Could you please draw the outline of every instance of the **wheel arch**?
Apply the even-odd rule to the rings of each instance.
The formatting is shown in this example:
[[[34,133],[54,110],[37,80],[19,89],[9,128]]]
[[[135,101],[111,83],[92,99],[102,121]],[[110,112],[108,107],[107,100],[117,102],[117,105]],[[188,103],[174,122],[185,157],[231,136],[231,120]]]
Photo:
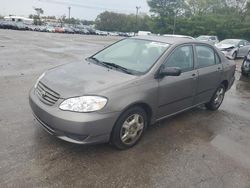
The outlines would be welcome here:
[[[224,85],[226,91],[228,89],[229,83],[227,80],[224,80],[220,83]]]
[[[153,111],[149,104],[148,104],[145,102],[136,102],[134,103],[133,103],[125,107],[120,114],[116,121],[117,121],[122,114],[129,109],[135,107],[140,107],[144,110],[145,110],[146,113],[148,118],[147,121],[148,119],[148,123],[150,123],[153,113]]]
[[[136,107],[141,107],[144,111],[145,109],[145,111],[147,115],[148,125],[152,122],[151,121],[153,115],[153,111],[150,105],[144,102],[136,102],[134,103],[133,103],[127,106],[122,110],[120,114],[117,118],[113,126],[110,136],[114,133],[113,132],[115,125],[124,112],[125,112],[131,108]]]

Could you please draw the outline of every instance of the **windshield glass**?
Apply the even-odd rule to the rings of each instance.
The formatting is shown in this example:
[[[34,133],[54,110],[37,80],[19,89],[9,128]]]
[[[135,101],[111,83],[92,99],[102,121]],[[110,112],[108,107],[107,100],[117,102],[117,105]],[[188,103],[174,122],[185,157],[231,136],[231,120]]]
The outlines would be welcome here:
[[[229,39],[225,40],[224,40],[219,43],[222,44],[226,44],[237,45],[239,42],[239,40]]]
[[[125,39],[121,41],[116,43],[93,56],[93,58],[94,58],[101,62],[112,63],[125,68],[132,71],[140,73],[144,73],[149,70],[158,59],[166,50],[170,45],[165,43],[145,40],[137,39]]]

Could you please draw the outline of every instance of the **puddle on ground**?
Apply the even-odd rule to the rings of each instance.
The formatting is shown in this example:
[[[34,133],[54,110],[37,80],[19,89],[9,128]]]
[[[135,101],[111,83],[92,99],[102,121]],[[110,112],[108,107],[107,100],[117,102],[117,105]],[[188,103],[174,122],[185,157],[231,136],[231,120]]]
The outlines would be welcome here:
[[[219,135],[217,135],[211,142],[212,146],[216,147],[217,149],[218,150],[225,155],[226,155],[232,159],[246,168],[250,168],[250,152],[249,148],[238,143],[232,140],[225,136]]]

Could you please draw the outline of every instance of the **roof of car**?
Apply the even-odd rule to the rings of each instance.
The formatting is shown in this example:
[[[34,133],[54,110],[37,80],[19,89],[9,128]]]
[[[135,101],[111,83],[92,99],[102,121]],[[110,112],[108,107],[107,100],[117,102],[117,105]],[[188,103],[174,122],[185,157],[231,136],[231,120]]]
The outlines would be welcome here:
[[[169,34],[165,34],[162,36],[167,37],[176,37],[183,38],[196,39],[192,37],[191,36],[183,35],[181,35]]]
[[[178,37],[174,37],[158,36],[152,35],[149,35],[145,36],[140,36],[132,37],[136,39],[149,40],[154,41],[167,43],[169,44],[173,44],[185,42],[191,42],[195,41],[193,39]]]

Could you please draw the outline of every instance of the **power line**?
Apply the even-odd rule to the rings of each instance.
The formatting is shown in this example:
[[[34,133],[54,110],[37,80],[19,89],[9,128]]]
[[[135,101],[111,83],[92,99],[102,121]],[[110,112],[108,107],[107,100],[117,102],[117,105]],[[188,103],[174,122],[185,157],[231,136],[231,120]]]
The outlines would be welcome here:
[[[126,12],[133,13],[133,11],[130,11],[123,9],[124,10],[120,9],[112,9],[103,7],[93,6],[86,5],[77,3],[69,2],[54,0],[39,0],[37,1],[47,3],[54,4],[65,5],[69,7],[69,6],[73,7],[84,8],[89,9],[100,10],[105,11],[103,10],[114,11],[119,12],[123,11],[121,12]]]

